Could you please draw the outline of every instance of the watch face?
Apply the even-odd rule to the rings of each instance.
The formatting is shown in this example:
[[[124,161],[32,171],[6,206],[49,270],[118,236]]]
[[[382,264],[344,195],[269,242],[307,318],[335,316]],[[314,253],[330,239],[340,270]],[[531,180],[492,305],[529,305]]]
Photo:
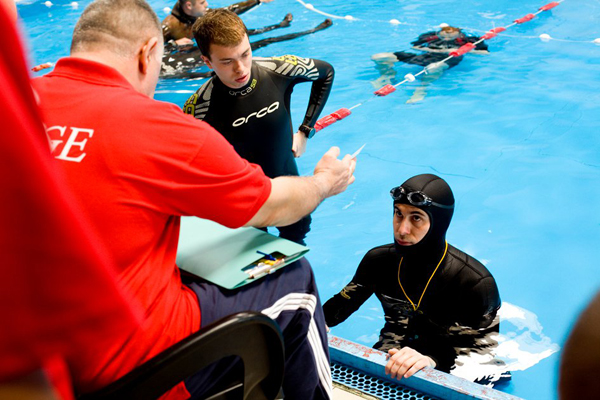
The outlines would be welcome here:
[[[298,129],[302,132],[308,137],[306,138],[311,138],[313,135],[314,137],[315,129],[313,128],[311,128],[305,125],[303,125]]]

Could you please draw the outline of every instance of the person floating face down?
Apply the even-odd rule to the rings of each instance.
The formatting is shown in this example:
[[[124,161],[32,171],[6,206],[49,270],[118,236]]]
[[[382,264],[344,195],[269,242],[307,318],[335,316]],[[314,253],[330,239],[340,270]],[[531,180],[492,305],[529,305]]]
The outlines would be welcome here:
[[[421,52],[415,53],[403,51],[376,53],[370,58],[376,63],[376,67],[380,74],[379,78],[370,83],[377,89],[387,84],[396,84],[396,71],[394,67],[395,61],[427,67],[429,72],[421,77],[422,84],[415,91],[407,103],[413,103],[422,100],[425,95],[425,90],[428,85],[439,78],[446,69],[454,67],[462,61],[463,56],[453,57],[445,61],[451,52],[468,43],[475,43],[481,39],[476,36],[467,36],[457,27],[443,25],[440,30],[426,32],[420,35],[415,41],[411,42],[412,48]],[[489,54],[486,42],[479,42],[470,53],[477,54]]]
[[[446,372],[450,371],[460,350],[474,347],[478,339],[499,329],[496,316],[501,303],[497,285],[491,273],[476,259],[447,243],[446,235],[454,210],[454,199],[451,189],[443,179],[431,174],[413,176],[401,185],[392,189],[394,243],[373,248],[364,257],[351,281],[343,289],[324,304],[325,319],[328,326],[333,327],[344,321],[374,293],[381,303],[385,314],[385,325],[381,330],[379,340],[373,347],[389,354],[386,372],[394,378],[408,377],[424,367],[432,367]]]

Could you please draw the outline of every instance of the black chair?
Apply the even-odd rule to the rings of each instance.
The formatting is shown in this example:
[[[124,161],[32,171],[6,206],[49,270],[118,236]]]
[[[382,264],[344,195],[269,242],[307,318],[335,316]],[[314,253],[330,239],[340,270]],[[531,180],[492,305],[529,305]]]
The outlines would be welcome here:
[[[213,399],[275,399],[279,394],[283,378],[284,362],[284,348],[281,331],[276,323],[265,315],[255,312],[242,312],[224,318],[207,326],[189,337],[167,349],[111,384],[97,391],[80,396],[80,400],[113,399],[156,399],[178,383],[207,366],[226,357],[237,356],[241,358],[243,365],[240,376],[235,376],[222,384],[218,385],[217,392],[212,391],[208,398]]]

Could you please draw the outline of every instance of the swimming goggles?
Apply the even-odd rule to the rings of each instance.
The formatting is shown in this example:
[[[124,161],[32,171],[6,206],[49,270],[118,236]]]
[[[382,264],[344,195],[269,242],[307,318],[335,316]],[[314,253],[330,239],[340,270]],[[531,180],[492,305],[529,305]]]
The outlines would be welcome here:
[[[405,196],[409,203],[415,206],[431,206],[431,205],[446,209],[453,209],[455,205],[445,205],[438,203],[434,202],[431,198],[422,192],[419,191],[411,192],[407,194],[405,190],[401,185],[390,190],[390,194],[394,201],[401,201]]]

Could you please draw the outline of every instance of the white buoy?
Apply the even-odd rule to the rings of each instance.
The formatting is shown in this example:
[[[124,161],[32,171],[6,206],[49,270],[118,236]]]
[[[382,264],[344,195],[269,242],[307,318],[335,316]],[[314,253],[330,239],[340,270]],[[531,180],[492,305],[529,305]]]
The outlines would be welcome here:
[[[355,20],[355,19],[354,17],[350,15],[346,15],[344,18],[347,20]]]
[[[47,1],[43,4],[49,8],[53,6],[53,3],[49,1]]]
[[[446,27],[450,26],[446,23],[441,23],[439,26],[440,29]]]
[[[597,38],[592,42],[598,45],[600,45],[600,38]]]
[[[171,8],[169,7],[165,7],[164,9],[163,7],[163,12],[166,14],[170,14],[171,12]]]
[[[304,6],[307,6],[305,7],[311,10],[314,10],[314,6],[311,4],[308,3]]]
[[[71,2],[70,5],[73,9],[77,9],[78,7],[78,3],[74,1],[75,2]]]
[[[414,75],[409,73],[404,76],[404,79],[408,81],[408,82],[412,82],[416,79]]]
[[[539,37],[541,41],[546,42],[550,41],[552,39],[550,35],[543,33],[545,34],[540,34]]]
[[[395,25],[399,25],[400,23],[400,21],[396,19],[392,19],[388,22]]]

